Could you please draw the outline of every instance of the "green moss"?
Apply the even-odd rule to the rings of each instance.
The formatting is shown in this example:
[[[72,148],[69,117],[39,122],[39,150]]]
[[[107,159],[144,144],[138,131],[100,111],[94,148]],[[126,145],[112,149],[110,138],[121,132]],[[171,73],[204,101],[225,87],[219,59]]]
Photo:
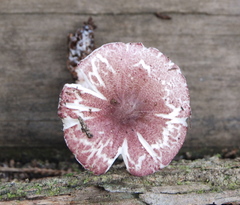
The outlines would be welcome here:
[[[177,181],[177,185],[182,185],[185,184],[181,181]]]
[[[220,187],[216,186],[212,188],[211,191],[212,192],[217,192],[218,193],[223,191],[224,190]]]
[[[228,189],[233,190],[240,188],[240,186],[235,183],[231,183],[228,185]]]
[[[198,194],[202,194],[206,192],[206,190],[199,190],[195,192]]]
[[[72,179],[70,180],[69,180],[67,184],[69,184],[66,186],[70,187],[74,187],[73,188],[79,185],[79,180],[77,179]]]
[[[87,179],[84,179],[83,184],[85,184],[89,182],[89,178],[85,178]]]
[[[26,192],[22,190],[18,190],[15,192],[10,192],[6,194],[6,198],[9,199],[18,199],[26,196]],[[3,197],[4,196],[1,196],[1,200]]]
[[[42,187],[36,187],[37,191],[36,192],[37,195],[41,195],[42,191]]]
[[[222,157],[222,155],[218,153],[219,154],[214,155],[215,157],[220,158]]]
[[[20,200],[26,198],[26,196],[53,196],[63,194],[72,193],[77,189],[82,189],[85,187],[96,186],[105,187],[109,185],[115,189],[115,187],[120,190],[128,190],[130,193],[139,192],[143,193],[148,190],[151,191],[151,187],[178,185],[190,185],[195,182],[206,185],[211,188],[211,192],[218,192],[224,190],[230,190],[240,188],[240,185],[235,174],[239,168],[239,161],[225,160],[219,159],[215,156],[214,158],[190,161],[186,160],[181,160],[174,162],[169,166],[162,170],[154,174],[143,177],[136,177],[131,175],[124,169],[113,168],[106,174],[99,176],[94,175],[89,172],[85,171],[78,174],[72,173],[61,177],[47,178],[36,181],[29,182],[3,183],[0,186],[0,200],[12,199],[16,199]],[[208,190],[193,191],[199,194],[210,191]],[[229,169],[225,167],[230,167]]]
[[[47,195],[49,196],[53,196],[57,195],[61,193],[61,191],[60,187],[54,187],[56,188],[52,188],[48,191]]]
[[[191,172],[191,168],[189,166],[185,165],[180,165],[178,168],[186,172],[186,173],[190,173]]]
[[[21,197],[22,197],[26,196],[26,192],[23,190],[19,190],[21,189],[17,190],[17,193],[16,194],[18,198]]]
[[[153,181],[143,180],[143,182],[142,182],[145,187],[149,187],[156,186],[156,185]]]
[[[64,175],[66,177],[70,177],[74,176],[74,173],[68,173]]]
[[[18,196],[14,193],[7,193],[7,198],[9,199],[16,198]]]

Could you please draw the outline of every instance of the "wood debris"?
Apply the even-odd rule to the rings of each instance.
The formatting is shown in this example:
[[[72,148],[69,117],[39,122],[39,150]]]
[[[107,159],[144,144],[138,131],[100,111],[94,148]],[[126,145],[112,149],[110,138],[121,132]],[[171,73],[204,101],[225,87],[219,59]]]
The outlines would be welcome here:
[[[70,33],[68,37],[68,54],[67,67],[68,69],[71,73],[74,80],[78,80],[75,70],[80,61],[88,55],[95,49],[94,40],[94,30],[96,29],[96,25],[94,23],[92,18],[90,17],[87,22],[84,22],[82,27],[78,29],[77,30],[74,34]]]

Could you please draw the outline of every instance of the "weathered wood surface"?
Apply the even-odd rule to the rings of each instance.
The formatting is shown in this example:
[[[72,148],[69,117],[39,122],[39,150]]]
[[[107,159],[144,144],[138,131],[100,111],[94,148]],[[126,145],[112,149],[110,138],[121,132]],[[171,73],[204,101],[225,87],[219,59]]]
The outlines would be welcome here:
[[[149,176],[141,177],[136,177],[129,174],[122,165],[114,165],[107,174],[99,176],[95,176],[85,171],[80,173],[75,173],[60,177],[42,179],[30,182],[14,182],[2,183],[0,186],[0,200],[11,200],[6,202],[0,202],[0,205],[9,204],[89,204],[118,204],[141,205],[145,204],[158,205],[175,205],[176,203],[182,205],[187,204],[189,205],[224,204],[228,202],[236,202],[236,205],[240,203],[240,173],[239,158],[234,160],[222,160],[216,157],[192,161],[187,161],[183,160],[173,163],[169,166],[161,171]]]
[[[84,0],[80,1],[46,0],[41,1],[25,0],[1,0],[0,7],[0,107],[0,147],[18,147],[29,146],[34,147],[64,146],[61,121],[57,117],[58,96],[64,83],[72,82],[71,76],[66,69],[66,37],[69,32],[74,32],[89,16],[93,16],[95,22],[98,27],[95,34],[96,46],[115,41],[132,42],[141,41],[146,46],[156,47],[180,66],[185,75],[190,89],[192,112],[191,128],[184,147],[191,149],[201,147],[207,148],[214,147],[239,147],[240,119],[240,60],[239,56],[240,46],[240,0],[201,1],[193,0],[180,1],[174,0],[160,1],[156,0],[144,1],[128,0],[112,1],[105,0],[99,1],[94,0],[90,1]],[[165,12],[173,18],[169,20],[163,20],[156,17],[154,12]]]
[[[100,2],[97,0],[90,0],[92,1],[84,0],[73,0],[66,2],[67,1],[51,0],[52,1],[45,0],[41,0],[41,2],[37,2],[33,0],[27,0],[23,1],[15,0],[1,0],[2,4],[0,8],[1,13],[7,13],[5,14],[14,13],[44,13],[75,14],[85,14],[87,15],[92,14],[96,15],[109,14],[134,14],[138,13],[143,14],[155,12],[199,13],[206,14],[235,15],[239,15],[239,8],[240,4],[238,0],[228,0],[230,1],[223,0],[213,1],[203,0],[199,1],[195,0],[182,1],[180,2],[177,0],[163,0],[160,2],[156,0],[150,0],[147,2],[144,0],[120,0],[116,2],[109,0],[103,0]]]

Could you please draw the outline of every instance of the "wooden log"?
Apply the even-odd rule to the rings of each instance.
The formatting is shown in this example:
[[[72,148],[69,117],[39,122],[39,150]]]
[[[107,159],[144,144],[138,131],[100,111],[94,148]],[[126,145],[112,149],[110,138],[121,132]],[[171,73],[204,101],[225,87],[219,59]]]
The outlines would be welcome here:
[[[217,157],[211,157],[213,158],[190,161],[183,160],[173,163],[166,168],[154,174],[143,177],[138,177],[130,175],[121,165],[114,165],[105,175],[97,176],[85,171],[78,173],[70,173],[61,177],[55,177],[23,182],[15,182],[1,183],[0,188],[0,205],[11,204],[91,204],[99,203],[104,204],[151,204],[155,205],[176,204],[176,200],[180,204],[196,204],[203,205],[215,203],[217,205],[229,202],[239,204],[240,192],[239,159],[231,160],[222,160]]]

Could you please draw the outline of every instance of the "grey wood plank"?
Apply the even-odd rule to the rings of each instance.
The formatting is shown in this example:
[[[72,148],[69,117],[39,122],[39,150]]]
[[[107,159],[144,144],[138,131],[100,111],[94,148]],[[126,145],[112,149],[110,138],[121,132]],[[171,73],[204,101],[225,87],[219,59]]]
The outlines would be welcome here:
[[[240,15],[240,2],[237,0],[220,0],[216,1],[202,0],[201,1],[195,0],[180,1],[176,0],[147,0],[149,1],[141,0],[117,0],[119,1],[104,0],[98,1],[100,0],[72,0],[68,1],[60,0],[43,0],[39,1],[31,0],[1,0],[0,9],[0,13],[42,13],[40,14],[49,13],[58,13],[87,14],[97,15],[102,14],[128,14],[160,12],[187,13],[201,13],[213,15]]]
[[[187,79],[190,91],[193,114],[192,119],[192,127],[189,132],[185,145],[186,147],[209,146],[235,146],[239,144],[240,120],[239,90],[240,66],[239,52],[240,48],[240,25],[239,16],[229,15],[222,15],[188,14],[184,15],[176,13],[171,13],[172,21],[163,21],[151,14],[110,15],[95,15],[94,19],[98,27],[95,34],[97,46],[114,41],[132,42],[141,41],[146,46],[156,47],[169,57],[180,66]],[[8,14],[2,14],[0,20],[0,99],[0,146],[25,146],[30,144],[34,146],[48,146],[53,144],[57,146],[63,143],[61,123],[57,116],[57,106],[59,94],[64,83],[72,82],[71,76],[66,69],[66,37],[68,33],[74,31],[89,16],[56,13],[52,14],[43,13],[33,14],[21,14],[13,10]],[[10,6],[12,9],[17,1],[9,1]]]

